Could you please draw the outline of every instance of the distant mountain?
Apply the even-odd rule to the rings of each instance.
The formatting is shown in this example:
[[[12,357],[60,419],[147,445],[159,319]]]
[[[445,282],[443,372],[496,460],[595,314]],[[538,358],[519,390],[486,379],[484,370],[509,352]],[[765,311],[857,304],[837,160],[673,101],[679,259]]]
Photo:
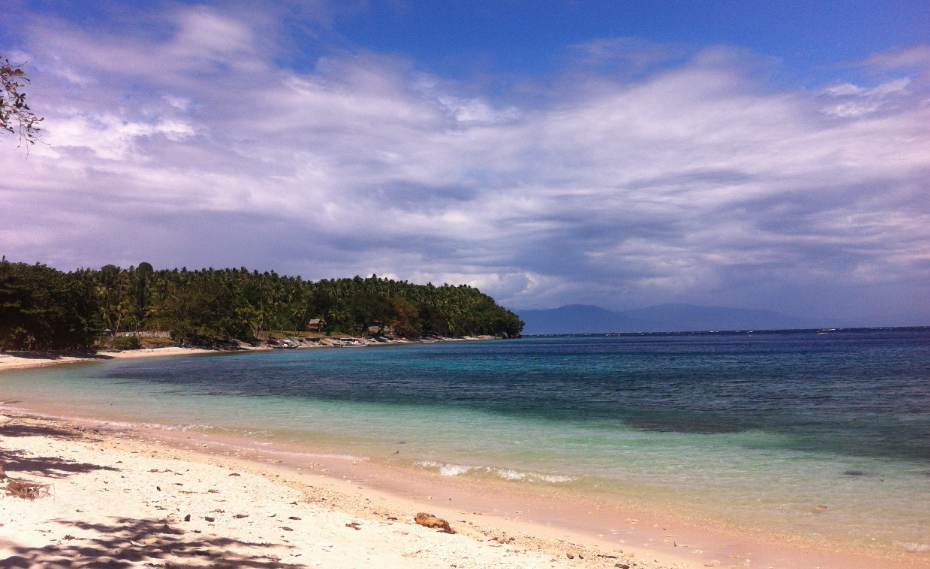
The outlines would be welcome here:
[[[523,334],[596,333],[621,332],[652,332],[750,330],[811,328],[819,327],[818,323],[768,310],[697,306],[686,304],[663,304],[646,308],[616,312],[589,305],[569,305],[554,309],[519,311],[519,316],[525,323]]]
[[[518,311],[518,315],[525,323],[523,334],[593,333],[631,331],[638,331],[645,330],[647,323],[631,319],[618,312],[614,312],[595,306],[577,304],[564,306],[555,309]]]

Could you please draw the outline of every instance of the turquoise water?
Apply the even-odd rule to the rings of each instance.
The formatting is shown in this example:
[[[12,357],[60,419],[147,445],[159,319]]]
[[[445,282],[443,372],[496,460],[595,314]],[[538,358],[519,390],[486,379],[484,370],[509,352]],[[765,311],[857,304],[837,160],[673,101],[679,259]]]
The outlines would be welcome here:
[[[456,476],[504,479],[513,483],[610,494],[656,503],[739,525],[764,524],[793,535],[832,535],[844,540],[916,551],[930,550],[930,329],[779,333],[545,337],[502,342],[469,342],[322,350],[302,350],[114,361],[4,374],[0,394],[7,406],[36,409],[67,408],[72,415],[249,438],[256,443],[363,457]]]

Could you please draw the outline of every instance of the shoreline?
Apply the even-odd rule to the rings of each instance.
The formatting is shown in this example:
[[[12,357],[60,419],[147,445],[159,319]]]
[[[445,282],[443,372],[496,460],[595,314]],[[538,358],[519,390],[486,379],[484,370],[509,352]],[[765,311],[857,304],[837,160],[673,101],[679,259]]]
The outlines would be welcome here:
[[[38,350],[34,351],[0,351],[0,371],[31,369],[59,365],[118,359],[133,359],[208,354],[232,353],[258,351],[268,351],[281,348],[270,342],[252,346],[240,342],[238,348],[233,350],[224,350],[189,347],[171,346],[125,350],[112,350],[90,353],[71,351]],[[321,337],[311,341],[306,338],[292,337],[293,346],[285,349],[308,349],[403,345],[417,343],[490,341],[502,339],[496,336],[480,336],[444,337],[415,340],[390,340],[385,342],[371,341],[361,338],[354,338],[358,342],[352,346],[335,337]]]
[[[192,355],[201,354],[218,353],[214,350],[195,348],[174,347],[146,348],[131,350],[90,353],[85,353],[69,351],[12,351],[8,352],[0,351],[0,372],[30,369],[61,365],[118,359],[130,359]]]
[[[277,494],[289,488],[314,494],[305,502],[353,519],[412,525],[415,513],[425,511],[451,521],[453,529],[476,542],[466,547],[499,548],[504,541],[514,559],[496,561],[488,567],[624,567],[648,569],[678,569],[708,567],[863,569],[878,565],[891,569],[930,567],[925,558],[903,556],[894,560],[785,542],[776,536],[764,539],[750,531],[743,533],[691,526],[672,514],[662,516],[635,508],[619,509],[599,504],[596,498],[581,500],[553,489],[543,493],[506,482],[477,481],[394,467],[366,461],[359,457],[243,446],[206,435],[117,425],[102,420],[49,418],[5,409],[0,412],[0,457],[25,456],[51,444],[49,438],[58,439],[57,455],[41,459],[47,463],[92,462],[102,455],[111,460],[106,468],[116,468],[114,461],[127,461],[126,451],[176,464],[155,470],[179,472],[192,464],[206,464],[222,469],[204,477],[216,486],[231,471],[246,473],[276,483],[266,494]],[[61,431],[90,436],[106,449],[106,455],[61,444]],[[4,425],[26,422],[41,438],[23,449],[15,445],[23,440],[7,438]],[[144,469],[127,483],[136,493],[145,490]],[[0,541],[6,549],[17,540],[0,524]],[[46,478],[27,477],[59,485],[59,475]],[[9,513],[9,503],[0,500],[0,517]],[[98,480],[95,492],[108,492],[106,480],[101,488]],[[377,537],[396,548],[382,530]],[[521,554],[544,552],[542,560]],[[21,471],[5,466],[10,475],[19,477]],[[127,517],[122,511],[113,510],[107,516]],[[252,505],[237,504],[238,511],[247,511]],[[433,563],[440,561],[434,556],[425,556]],[[62,504],[64,513],[74,504]],[[461,563],[458,567],[485,567]],[[56,502],[63,497],[56,491]]]
[[[852,569],[879,566],[891,568],[930,567],[924,555],[901,555],[895,560],[826,549],[810,540],[787,545],[776,536],[765,536],[744,527],[742,531],[725,531],[720,528],[705,527],[672,514],[643,511],[634,504],[625,508],[605,507],[595,497],[582,501],[573,501],[578,497],[550,489],[545,491],[508,482],[478,481],[363,461],[281,449],[249,447],[244,441],[227,440],[205,434],[116,425],[104,420],[67,418],[37,418],[28,408],[2,412],[26,420],[94,432],[96,436],[124,444],[127,439],[157,454],[187,453],[185,460],[253,471],[257,475],[270,476],[272,471],[284,480],[310,475],[310,482],[330,484],[332,493],[329,503],[354,500],[390,502],[398,519],[409,518],[418,511],[426,511],[451,520],[453,527],[478,528],[476,536],[485,542],[494,531],[503,531],[536,550],[557,551],[542,566],[554,566],[550,559],[573,566],[600,567],[606,565],[588,564],[608,559],[592,557],[618,551],[636,556],[638,567],[811,567]],[[181,349],[167,353],[160,347],[144,357],[218,352],[207,350]],[[573,551],[586,552],[586,561],[566,558]],[[7,445],[15,440],[3,438],[3,457],[12,455]],[[73,449],[60,448],[60,458],[73,454]],[[355,486],[363,483],[363,491],[356,496]],[[0,526],[0,537],[7,534]],[[143,350],[133,350],[128,357]]]
[[[466,518],[479,516],[427,498],[397,496],[367,486],[363,476],[348,479],[315,462],[304,472],[281,466],[280,461],[265,456],[239,457],[219,448],[194,450],[199,441],[185,446],[156,441],[135,430],[97,428],[6,411],[0,417],[0,451],[7,476],[50,484],[52,496],[31,501],[6,496],[0,502],[0,561],[11,566],[53,565],[56,561],[122,563],[126,566],[176,566],[196,558],[216,567],[317,567],[351,567],[376,563],[385,567],[434,567],[438,564],[460,567],[636,567],[646,569],[669,569],[687,565],[646,560],[631,553],[553,537],[539,537],[519,531],[527,526],[490,516],[476,523]],[[456,536],[417,525],[413,518],[422,510],[449,520]]]

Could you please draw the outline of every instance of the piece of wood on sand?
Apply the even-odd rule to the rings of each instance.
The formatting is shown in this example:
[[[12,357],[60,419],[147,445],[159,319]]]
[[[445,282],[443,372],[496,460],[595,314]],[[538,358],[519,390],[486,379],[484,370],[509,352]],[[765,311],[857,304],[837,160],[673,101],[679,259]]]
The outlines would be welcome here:
[[[427,513],[420,512],[416,514],[415,522],[420,525],[431,528],[435,528],[444,533],[455,534],[456,532],[451,527],[447,521]]]

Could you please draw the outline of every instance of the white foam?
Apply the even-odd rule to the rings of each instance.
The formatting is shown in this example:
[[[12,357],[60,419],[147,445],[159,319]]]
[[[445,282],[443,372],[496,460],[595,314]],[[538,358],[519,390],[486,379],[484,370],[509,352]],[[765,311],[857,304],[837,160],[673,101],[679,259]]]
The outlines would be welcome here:
[[[438,469],[440,475],[447,476],[458,476],[472,472],[489,474],[506,480],[517,481],[559,483],[565,483],[573,481],[578,478],[568,476],[545,474],[533,472],[523,472],[512,469],[506,469],[490,467],[472,466],[432,461],[420,461],[414,464],[422,467]]]
[[[493,469],[493,473],[507,480],[526,480],[531,482],[535,482],[539,481],[553,483],[564,483],[576,480],[578,478],[569,476],[544,474],[533,472],[522,472],[510,469]]]
[[[440,474],[444,476],[457,476],[468,472],[476,468],[476,467],[462,465],[441,463],[434,461],[420,461],[414,464],[428,468],[434,468],[438,469]]]
[[[909,551],[914,552],[923,552],[930,551],[930,544],[916,543],[909,543],[897,541],[893,541],[893,545],[905,548]]]
[[[571,482],[578,479],[576,477],[560,475],[552,475],[534,474],[533,476],[543,481],[553,483],[564,483]]]
[[[472,467],[461,465],[450,464],[440,465],[439,471],[441,475],[446,476],[457,476],[463,474],[465,474],[474,468]]]
[[[509,480],[522,480],[527,478],[529,476],[525,473],[518,472],[510,469],[494,469],[493,473],[504,479]]]
[[[328,458],[344,460],[349,460],[365,462],[369,462],[370,458],[367,456],[361,456],[346,454],[322,453],[275,450],[274,450],[272,452],[277,455],[282,455],[302,457],[321,458]]]
[[[440,475],[447,476],[456,476],[468,473],[469,471],[481,469],[481,467],[462,465],[447,463],[442,463],[434,461],[420,461],[414,464],[422,467],[438,469]]]
[[[132,427],[139,427],[171,431],[188,432],[194,430],[202,430],[213,429],[213,426],[202,424],[180,425],[168,425],[153,423],[140,423],[136,424],[128,423],[117,423],[109,422],[104,424],[121,425]]]

